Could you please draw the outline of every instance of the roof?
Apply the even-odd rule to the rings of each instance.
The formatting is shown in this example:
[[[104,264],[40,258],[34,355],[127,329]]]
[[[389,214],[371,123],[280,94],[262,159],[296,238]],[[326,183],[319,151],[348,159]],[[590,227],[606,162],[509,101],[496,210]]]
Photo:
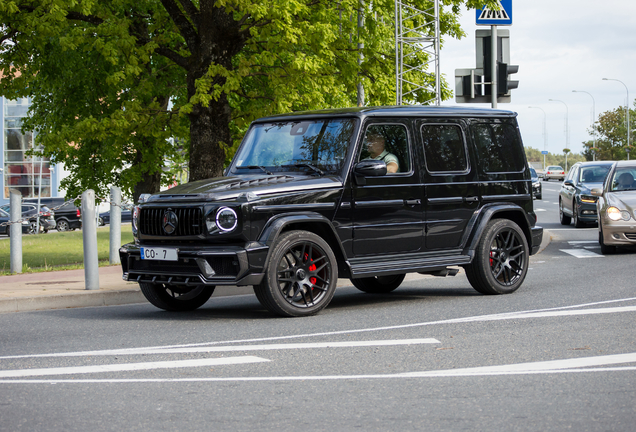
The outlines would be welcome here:
[[[482,108],[472,108],[461,106],[451,106],[445,107],[418,105],[405,105],[403,106],[360,107],[332,109],[311,111],[303,111],[284,114],[260,118],[255,122],[277,121],[292,118],[348,117],[396,117],[419,116],[452,117],[516,117],[517,113],[511,111]]]

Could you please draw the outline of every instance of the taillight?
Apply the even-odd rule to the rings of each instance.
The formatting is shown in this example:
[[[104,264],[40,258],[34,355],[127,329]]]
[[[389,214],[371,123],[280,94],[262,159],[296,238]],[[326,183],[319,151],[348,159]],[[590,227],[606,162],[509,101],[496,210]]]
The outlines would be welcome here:
[[[81,214],[80,209],[77,209],[76,212],[77,217],[80,218],[81,216]]]

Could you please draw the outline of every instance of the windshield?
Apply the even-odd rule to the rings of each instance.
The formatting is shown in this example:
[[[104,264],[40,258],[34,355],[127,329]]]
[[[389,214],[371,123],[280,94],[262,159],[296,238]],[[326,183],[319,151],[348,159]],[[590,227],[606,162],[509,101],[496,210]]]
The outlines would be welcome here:
[[[579,182],[584,183],[603,183],[608,173],[611,166],[590,166],[588,167],[582,167],[579,174]]]
[[[611,191],[619,191],[636,190],[636,168],[630,168],[617,168],[612,177],[611,187]]]
[[[249,131],[241,150],[235,157],[234,172],[238,170],[254,169],[270,174],[276,171],[305,170],[321,176],[325,172],[339,172],[345,159],[347,150],[353,134],[356,120],[350,119],[326,119],[324,120],[315,120],[280,122],[254,125]]]

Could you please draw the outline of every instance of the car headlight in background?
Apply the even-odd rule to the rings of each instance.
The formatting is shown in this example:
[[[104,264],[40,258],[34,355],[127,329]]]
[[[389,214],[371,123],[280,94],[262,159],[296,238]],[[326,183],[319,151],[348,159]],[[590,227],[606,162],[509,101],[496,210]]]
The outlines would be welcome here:
[[[228,207],[219,207],[215,213],[209,215],[206,219],[206,227],[209,233],[213,233],[219,231],[223,233],[228,233],[236,229],[238,222],[238,216],[235,210]]]
[[[630,216],[629,212],[624,210],[622,211],[617,208],[612,206],[607,209],[607,214],[608,218],[614,221],[622,220],[626,221],[630,221]]]
[[[581,195],[580,198],[582,203],[594,203],[597,201],[597,197],[586,195]]]

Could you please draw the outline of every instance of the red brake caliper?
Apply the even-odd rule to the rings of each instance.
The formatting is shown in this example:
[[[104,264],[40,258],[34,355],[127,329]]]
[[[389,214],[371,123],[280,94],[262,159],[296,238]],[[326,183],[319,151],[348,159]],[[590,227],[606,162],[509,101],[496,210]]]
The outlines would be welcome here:
[[[315,264],[313,264],[313,259],[311,260],[309,260],[309,257],[307,253],[306,253],[304,258],[305,258],[306,262],[308,259],[312,264],[309,266],[308,270],[312,272],[316,270],[317,268]],[[310,279],[309,279],[311,284],[314,285],[316,284],[317,280],[315,277],[310,277]],[[312,289],[313,291],[313,286]]]

